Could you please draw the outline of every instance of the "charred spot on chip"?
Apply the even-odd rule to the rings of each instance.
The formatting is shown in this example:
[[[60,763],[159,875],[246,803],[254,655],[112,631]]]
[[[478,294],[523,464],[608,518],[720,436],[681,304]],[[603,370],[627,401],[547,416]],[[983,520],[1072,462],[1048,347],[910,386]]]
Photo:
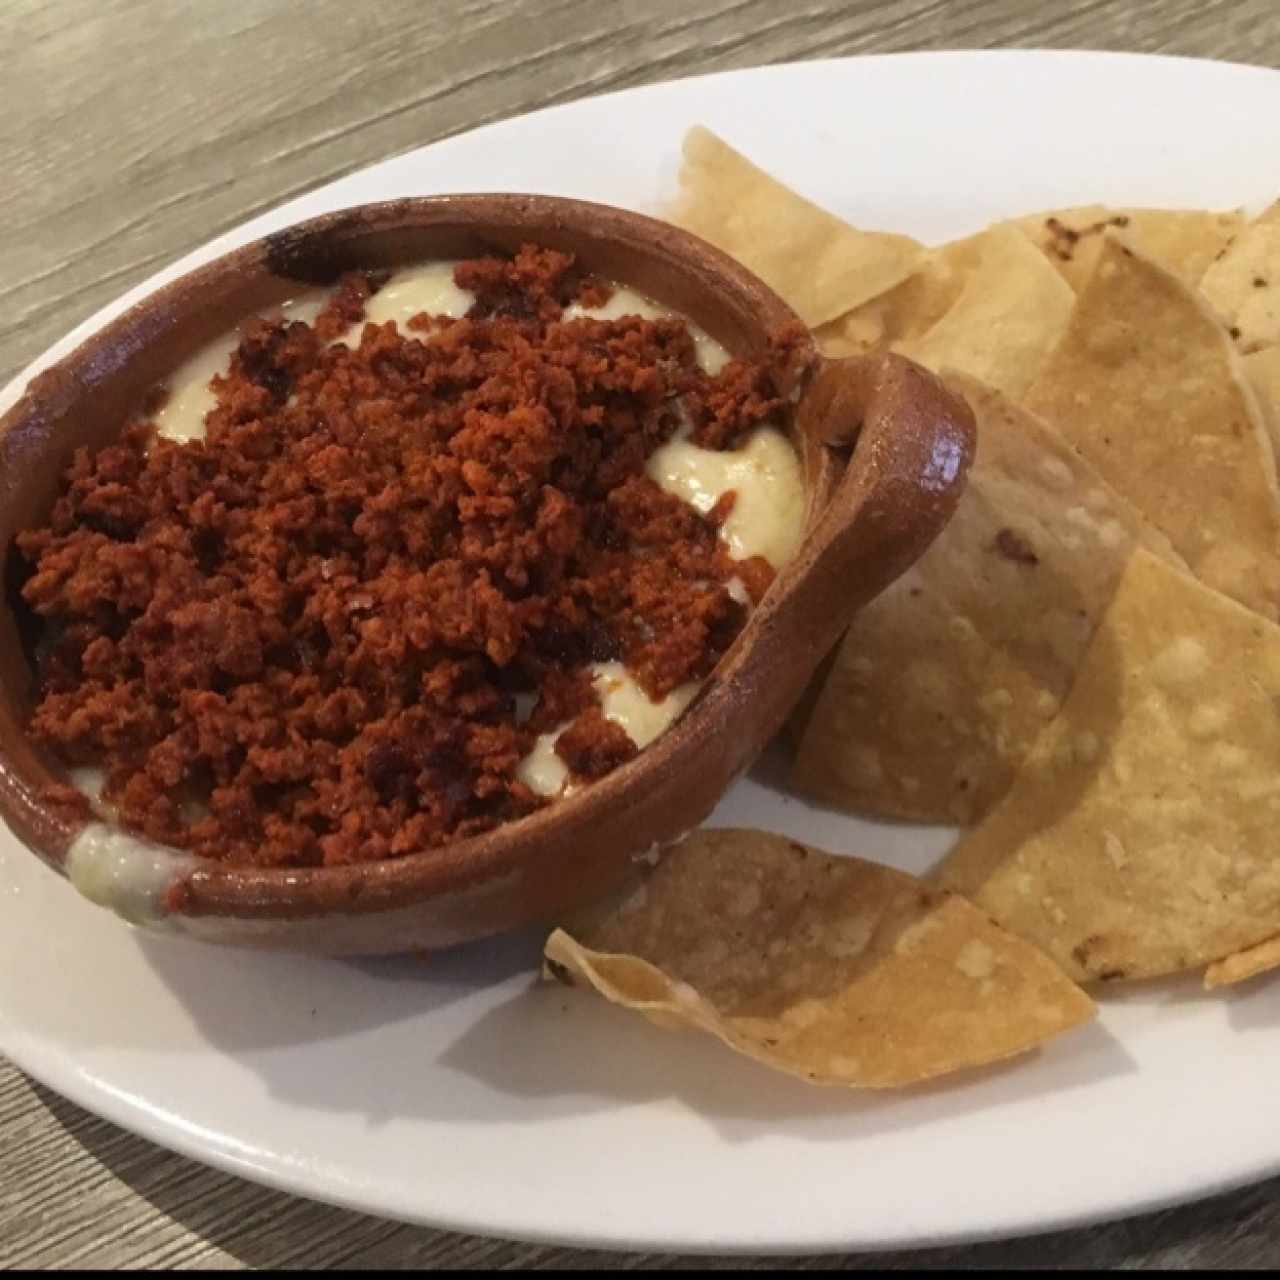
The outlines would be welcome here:
[[[1067,262],[1072,261],[1075,247],[1081,236],[1080,232],[1068,226],[1055,216],[1047,217],[1044,224],[1052,239],[1049,247],[1051,252],[1061,260]]]
[[[1098,235],[1110,227],[1122,229],[1128,227],[1131,221],[1129,215],[1120,214],[1094,222],[1082,228],[1072,228],[1056,216],[1050,216],[1045,219],[1045,226],[1052,238],[1049,248],[1052,253],[1065,263],[1074,260],[1074,250],[1084,238]]]
[[[1241,330],[1237,325],[1233,325],[1228,328],[1229,334],[1233,340],[1239,340],[1241,336]]]
[[[1082,234],[1089,235],[1098,235],[1110,227],[1122,229],[1129,225],[1131,219],[1126,215],[1116,215],[1109,218],[1102,219],[1089,225]]]
[[[1261,276],[1255,276],[1252,281],[1253,287],[1259,289],[1268,287],[1268,280]]]
[[[1033,567],[1039,564],[1039,558],[1028,542],[1012,528],[1004,527],[997,532],[993,547],[1008,560]]]
[[[1090,956],[1094,950],[1105,942],[1103,936],[1094,934],[1087,937],[1073,948],[1071,954],[1083,970],[1088,968]]]
[[[1121,980],[1127,976],[1126,971],[1122,968],[1110,968],[1103,971],[1098,974],[1098,980],[1102,982],[1107,982]]]

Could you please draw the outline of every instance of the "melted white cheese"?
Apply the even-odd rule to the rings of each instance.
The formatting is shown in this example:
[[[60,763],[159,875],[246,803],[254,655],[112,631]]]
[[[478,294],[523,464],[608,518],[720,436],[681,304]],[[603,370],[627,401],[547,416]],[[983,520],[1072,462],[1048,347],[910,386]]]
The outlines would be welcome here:
[[[463,317],[475,302],[475,294],[457,287],[453,279],[456,262],[440,261],[404,269],[393,274],[386,284],[365,302],[365,318],[354,325],[338,340],[353,346],[358,345],[365,323],[383,324],[395,320],[399,333],[409,334],[408,321],[421,312],[458,318]]]
[[[205,433],[204,417],[217,403],[209,383],[214,376],[226,373],[232,355],[240,340],[240,332],[235,330],[214,340],[177,368],[168,380],[168,398],[156,417],[158,436],[182,442],[202,438]]]
[[[592,664],[593,681],[605,718],[622,727],[638,748],[643,749],[655,739],[686,709],[699,688],[698,682],[689,682],[676,688],[660,701],[653,701],[620,662],[604,662]]]
[[[681,685],[659,701],[652,700],[621,662],[594,663],[591,668],[593,683],[605,718],[621,726],[638,749],[644,749],[666,729],[687,707],[700,687],[696,681]],[[568,726],[567,722],[539,736],[533,748],[517,767],[517,777],[538,794],[548,796],[567,794],[573,787],[569,783],[569,770],[555,750],[556,740]]]
[[[94,903],[109,908],[128,922],[136,924],[153,924],[165,918],[164,896],[169,888],[197,868],[199,862],[195,855],[145,840],[106,823],[95,822],[87,824],[70,846],[66,861],[67,876],[79,892]]]
[[[408,333],[408,321],[420,312],[461,318],[475,302],[475,295],[453,283],[455,261],[440,261],[399,270],[365,303],[365,316],[334,341],[357,347],[366,323],[382,324],[394,320],[399,331]],[[217,404],[210,383],[216,375],[228,373],[231,357],[243,336],[239,326],[208,343],[174,371],[167,381],[169,396],[156,417],[158,436],[181,442],[204,438],[205,416]],[[588,310],[574,304],[565,310],[566,319],[583,314],[609,320],[632,314],[651,319],[669,317],[672,313],[629,289],[617,289],[605,306]],[[312,323],[332,293],[314,288],[262,314],[280,316],[288,322]],[[730,359],[724,348],[698,326],[686,320],[702,368],[713,374]]]
[[[751,435],[744,446],[732,451],[705,450],[682,438],[672,440],[651,455],[647,465],[648,474],[662,489],[683,499],[705,515],[728,490],[737,494],[731,511],[719,530],[736,560],[759,555],[778,570],[793,557],[801,541],[805,511],[805,494],[799,458],[787,437],[775,428],[759,427]]]
[[[569,320],[583,316],[604,320],[613,320],[632,315],[651,320],[671,318],[675,313],[632,289],[617,286],[608,301],[603,306],[587,308],[575,303],[564,309],[564,319]],[[704,330],[686,317],[682,317],[694,342],[697,361],[701,368],[709,374],[717,374],[730,359],[728,351]]]
[[[238,327],[213,340],[176,369],[166,381],[169,396],[156,416],[158,436],[181,442],[204,438],[205,433],[205,415],[215,407],[216,399],[210,384],[214,376],[228,372],[232,355],[241,341],[242,330]],[[328,293],[320,290],[310,290],[263,315],[279,315],[287,322],[312,323],[327,301]]]
[[[520,762],[516,770],[517,778],[536,793],[544,796],[559,795],[564,789],[569,776],[568,766],[555,751],[556,740],[569,724],[565,722],[552,731],[539,735],[533,748]]]
[[[421,312],[462,317],[474,302],[474,294],[457,287],[453,281],[454,262],[444,261],[408,268],[393,274],[386,284],[365,303],[365,317],[335,341],[357,346],[365,323],[381,324],[393,319],[401,331],[408,333],[407,321]],[[239,326],[213,340],[175,370],[167,381],[169,396],[156,418],[159,436],[182,442],[205,437],[205,416],[217,403],[210,382],[216,375],[228,373],[231,357],[243,336]],[[307,291],[262,315],[279,316],[287,322],[313,323],[333,291],[316,289]]]
[[[114,820],[118,815],[115,806],[103,798],[106,775],[104,770],[97,766],[78,766],[68,769],[68,778],[72,785],[89,799],[93,811],[101,817]],[[180,799],[182,817],[190,824],[208,816],[210,810],[206,803],[187,794]]]
[[[106,778],[105,771],[97,766],[79,766],[68,769],[68,777],[72,785],[88,798],[97,809],[102,803],[102,794]]]

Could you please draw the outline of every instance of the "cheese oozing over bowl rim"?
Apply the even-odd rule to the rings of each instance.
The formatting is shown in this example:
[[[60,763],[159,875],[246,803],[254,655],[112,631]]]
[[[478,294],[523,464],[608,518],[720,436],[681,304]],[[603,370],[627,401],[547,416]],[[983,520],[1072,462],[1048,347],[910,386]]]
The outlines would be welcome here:
[[[759,555],[779,570],[794,554],[802,535],[805,497],[799,459],[787,436],[775,427],[761,426],[735,451],[706,450],[692,444],[685,429],[650,457],[646,471],[658,485],[705,514],[731,489],[735,494],[733,509],[720,527],[719,534],[737,560]],[[101,777],[92,770],[73,771],[70,779],[89,799],[96,816],[74,840],[65,862],[69,880],[84,895],[134,924],[156,924],[164,920],[166,891],[204,862],[196,855],[137,836],[116,824],[110,808],[100,799]],[[402,332],[418,313],[461,319],[475,303],[475,295],[456,286],[453,259],[401,267],[364,304],[364,317],[330,342],[358,346],[365,325],[393,321]],[[180,444],[204,437],[207,414],[217,405],[211,381],[226,372],[244,333],[239,325],[202,346],[164,380],[168,395],[155,415],[157,436]],[[696,697],[701,682],[686,682],[659,700],[652,700],[621,662],[600,662],[591,666],[592,682],[604,716],[623,729],[641,751],[673,724]],[[572,304],[564,309],[563,322],[585,317],[607,320],[636,315],[646,319],[680,318],[689,329],[699,366],[713,376],[731,359],[725,348],[692,320],[631,289],[611,283],[612,295],[602,307]],[[577,789],[554,745],[567,724],[541,735],[515,775],[545,797],[567,796]],[[312,324],[334,291],[312,287],[256,315]],[[725,585],[735,600],[750,606],[750,596],[736,576]]]

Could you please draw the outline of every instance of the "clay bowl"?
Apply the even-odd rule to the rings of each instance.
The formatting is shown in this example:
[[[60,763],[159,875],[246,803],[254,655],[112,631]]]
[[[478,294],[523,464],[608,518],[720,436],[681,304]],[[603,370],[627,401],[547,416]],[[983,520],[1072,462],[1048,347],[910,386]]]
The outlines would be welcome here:
[[[826,362],[815,350],[790,428],[803,460],[808,500],[805,541],[682,718],[633,761],[572,796],[487,834],[413,856],[365,865],[296,870],[220,867],[138,840],[50,805],[45,788],[64,777],[24,736],[34,680],[21,635],[22,611],[9,575],[0,617],[0,815],[32,851],[95,898],[137,922],[222,942],[331,953],[380,953],[442,947],[557,915],[616,888],[633,862],[695,829],[781,725],[815,670],[858,610],[907,568],[943,527],[957,502],[975,442],[971,412],[928,373],[898,357]],[[246,246],[158,290],[37,378],[0,424],[0,536],[12,571],[14,533],[46,519],[74,448],[107,444],[147,391],[203,344],[249,315],[349,269],[461,257],[531,241],[575,252],[591,270],[637,289],[698,322],[734,354],[750,355],[795,315],[748,271],[694,236],[633,213],[583,202],[521,195],[460,195],[396,200],[324,216]]]

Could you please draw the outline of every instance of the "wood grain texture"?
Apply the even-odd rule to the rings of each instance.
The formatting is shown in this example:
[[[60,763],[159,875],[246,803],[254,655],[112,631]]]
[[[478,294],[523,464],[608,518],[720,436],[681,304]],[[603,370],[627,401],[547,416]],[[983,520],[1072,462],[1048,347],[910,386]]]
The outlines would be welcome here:
[[[0,381],[76,323],[164,264],[267,207],[367,164],[488,121],[607,90],[725,68],[865,52],[964,47],[1082,47],[1177,53],[1275,65],[1280,64],[1280,6],[1273,0],[716,0],[237,0],[8,0],[0,9],[0,81],[5,123],[0,139]],[[412,1228],[304,1202],[196,1166],[90,1116],[0,1062],[0,1267],[383,1267],[672,1268],[682,1259],[531,1247]],[[886,1255],[797,1259],[806,1268],[957,1266],[1257,1267],[1280,1262],[1280,1180],[1198,1204],[1112,1225],[990,1245]],[[712,1259],[712,1268],[767,1268],[770,1260]]]

